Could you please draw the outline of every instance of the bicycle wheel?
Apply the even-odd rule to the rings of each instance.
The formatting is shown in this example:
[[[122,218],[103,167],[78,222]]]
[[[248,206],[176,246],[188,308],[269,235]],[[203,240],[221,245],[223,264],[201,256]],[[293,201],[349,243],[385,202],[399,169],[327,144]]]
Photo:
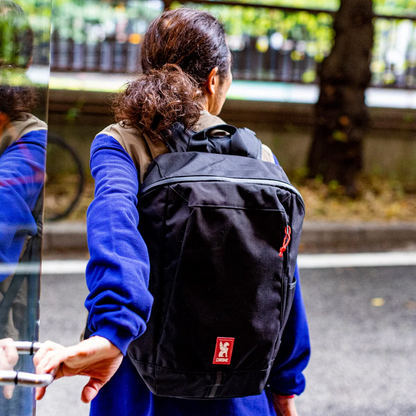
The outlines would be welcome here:
[[[85,173],[82,161],[76,150],[72,147],[60,136],[54,133],[49,132],[48,136],[46,170],[45,218],[48,221],[56,221],[67,217],[76,207],[82,195],[85,183]]]

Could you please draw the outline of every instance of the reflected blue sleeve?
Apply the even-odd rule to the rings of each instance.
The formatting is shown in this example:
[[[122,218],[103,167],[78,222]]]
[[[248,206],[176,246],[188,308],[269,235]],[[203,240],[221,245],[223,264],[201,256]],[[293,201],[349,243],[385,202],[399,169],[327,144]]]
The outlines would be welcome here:
[[[125,354],[131,341],[143,333],[150,314],[153,298],[148,290],[149,270],[149,260],[147,248],[138,230],[139,217],[137,209],[137,195],[139,187],[137,171],[131,158],[114,138],[101,134],[96,137],[91,148],[91,172],[95,182],[95,196],[87,212],[87,228],[90,257],[86,272],[87,285],[90,291],[85,303],[89,313],[88,326],[93,335],[98,335],[107,338]]]
[[[17,264],[27,236],[37,234],[37,225],[32,213],[44,184],[47,130],[36,130],[26,134],[8,147],[0,157],[0,263]],[[8,274],[0,274],[0,281],[7,277]]]

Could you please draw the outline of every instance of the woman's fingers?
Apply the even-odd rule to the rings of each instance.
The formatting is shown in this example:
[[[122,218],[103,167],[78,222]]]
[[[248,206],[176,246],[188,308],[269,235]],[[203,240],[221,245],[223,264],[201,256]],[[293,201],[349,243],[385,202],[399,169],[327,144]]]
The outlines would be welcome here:
[[[13,367],[16,362],[12,357],[11,362],[10,360],[11,356],[10,351],[8,354],[6,350],[8,347],[4,344],[0,346],[0,370],[4,370],[8,371],[13,370]],[[3,394],[6,399],[11,399],[13,395],[14,387],[15,386],[4,386],[3,389]],[[17,356],[17,351],[16,354]]]
[[[46,392],[46,387],[37,387],[36,389],[35,396],[35,400],[41,400],[44,396]]]
[[[54,375],[56,379],[63,376],[59,370],[60,369],[60,365],[66,358],[65,348],[61,345],[50,341],[46,341],[34,356],[33,361],[36,368],[36,373],[41,374],[50,373]],[[41,400],[44,396],[46,392],[46,387],[36,387],[35,400]]]
[[[68,357],[67,352],[65,348],[61,348],[57,350],[50,350],[41,355],[36,361],[34,361],[36,368],[36,373],[39,374],[51,373],[56,377],[54,378],[59,378],[63,376],[59,370],[60,364],[64,362]]]
[[[13,346],[13,339],[9,338],[0,340],[0,370],[4,370],[9,371],[13,370],[13,369],[19,359],[17,349]],[[6,399],[11,399],[13,396],[14,386],[3,386],[3,394]]]
[[[54,351],[65,348],[61,345],[51,341],[47,341],[42,344],[42,345],[40,349],[38,350],[33,359],[34,365],[37,367],[42,364],[45,362],[43,361],[49,352]]]
[[[18,358],[18,353],[17,349],[13,345],[14,340],[10,338],[0,339],[0,349],[2,350],[2,354],[0,364],[0,370],[12,370],[14,366],[17,362],[19,357]]]
[[[101,388],[113,375],[117,370],[122,362],[123,356],[120,350],[108,340],[99,336],[94,336],[75,345],[70,347],[64,347],[60,345],[49,341],[37,353],[34,358],[34,362],[36,366],[36,373],[50,373],[54,375],[56,379],[66,376],[83,375],[89,376],[90,380],[84,388],[81,397],[82,402],[88,403],[95,397]],[[36,389],[36,399],[39,400],[45,395],[46,387]]]
[[[101,381],[94,378],[90,378],[88,383],[84,386],[81,396],[81,398],[82,402],[86,403],[90,403],[96,396],[105,383]]]
[[[12,399],[14,390],[14,386],[10,386],[10,385],[8,386],[4,386],[3,389],[3,394],[6,399]]]

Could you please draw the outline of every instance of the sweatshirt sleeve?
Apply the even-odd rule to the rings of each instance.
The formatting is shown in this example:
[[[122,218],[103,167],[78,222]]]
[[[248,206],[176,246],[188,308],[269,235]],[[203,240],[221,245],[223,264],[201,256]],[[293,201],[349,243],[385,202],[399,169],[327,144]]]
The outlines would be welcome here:
[[[18,262],[27,236],[37,234],[37,225],[32,213],[44,184],[46,147],[46,130],[40,130],[27,133],[8,147],[0,157],[0,263],[7,263],[11,271]],[[10,272],[0,273],[0,281],[4,280]]]
[[[295,273],[295,277],[297,281],[292,307],[283,333],[281,345],[268,381],[267,386],[273,393],[284,395],[301,394],[305,388],[305,378],[302,372],[308,364],[310,356],[310,345],[309,332],[304,304],[302,296],[298,267],[296,267]]]
[[[146,330],[146,323],[149,318],[153,300],[152,296],[148,290],[149,272],[149,260],[146,246],[138,230],[139,216],[136,208],[139,185],[137,171],[132,160],[119,143],[113,137],[101,134],[94,139],[91,149],[91,172],[95,182],[95,196],[87,212],[87,229],[90,258],[86,272],[87,285],[90,291],[85,303],[89,313],[88,327],[92,335],[98,335],[107,338],[125,354],[131,341],[141,335]]]

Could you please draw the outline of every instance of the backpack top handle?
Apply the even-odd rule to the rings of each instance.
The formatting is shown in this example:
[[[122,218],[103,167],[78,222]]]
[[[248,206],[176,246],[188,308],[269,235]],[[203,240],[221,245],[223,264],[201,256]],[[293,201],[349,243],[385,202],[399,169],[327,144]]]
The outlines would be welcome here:
[[[199,132],[190,137],[188,144],[188,151],[192,151],[214,153],[219,153],[242,156],[249,156],[249,151],[245,141],[236,127],[226,124],[220,124],[206,129]]]

